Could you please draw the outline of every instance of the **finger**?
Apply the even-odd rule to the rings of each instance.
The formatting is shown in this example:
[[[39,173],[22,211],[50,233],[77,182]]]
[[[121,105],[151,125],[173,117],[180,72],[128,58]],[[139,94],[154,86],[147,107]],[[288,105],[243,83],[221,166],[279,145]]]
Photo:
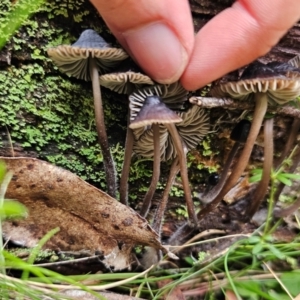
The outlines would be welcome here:
[[[185,68],[191,55],[194,43],[194,36],[192,20],[189,5],[187,0],[126,0],[91,0],[113,33],[126,50],[131,54],[148,75],[158,82],[165,83],[173,82],[179,79]]]
[[[268,52],[300,17],[300,9],[299,0],[240,0],[231,7],[225,10],[208,22],[197,34],[193,53],[188,65],[181,79],[182,84],[189,90],[194,90],[207,84],[229,72],[245,65]]]

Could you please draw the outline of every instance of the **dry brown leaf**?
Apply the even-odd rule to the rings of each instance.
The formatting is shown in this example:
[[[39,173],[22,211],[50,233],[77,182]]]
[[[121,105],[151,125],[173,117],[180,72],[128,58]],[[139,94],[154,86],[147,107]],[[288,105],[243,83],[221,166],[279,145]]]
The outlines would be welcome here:
[[[87,183],[72,173],[63,169],[40,160],[31,158],[10,158],[0,157],[6,164],[8,169],[14,174],[7,190],[6,198],[15,199],[27,206],[30,215],[25,219],[4,222],[3,229],[5,237],[27,247],[34,247],[43,236],[50,230],[59,226],[61,231],[48,241],[44,248],[57,250],[74,251],[83,250],[100,251],[103,255],[105,264],[115,269],[122,269],[128,267],[131,262],[131,250],[136,245],[146,245],[166,251],[159,241],[157,234],[152,230],[147,221],[130,208],[125,206],[108,195]]]

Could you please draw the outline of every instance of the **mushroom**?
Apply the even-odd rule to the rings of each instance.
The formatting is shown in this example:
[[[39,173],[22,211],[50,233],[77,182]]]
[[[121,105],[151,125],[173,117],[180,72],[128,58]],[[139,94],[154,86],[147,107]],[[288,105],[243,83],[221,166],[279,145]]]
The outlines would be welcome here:
[[[91,80],[93,89],[95,115],[98,138],[103,155],[107,184],[107,189],[109,194],[114,197],[116,196],[116,180],[114,163],[110,151],[104,122],[104,118],[99,80],[99,71],[106,71],[118,64],[128,56],[122,49],[112,48],[94,30],[89,29],[84,31],[73,45],[61,45],[47,50],[48,54],[61,71],[71,76],[88,81]]]
[[[267,192],[268,187],[270,179],[271,172],[273,161],[273,123],[274,119],[272,118],[266,120],[264,124],[264,156],[263,169],[262,178],[257,187],[252,198],[250,206],[246,210],[245,216],[247,220],[251,219],[259,207]]]
[[[168,107],[173,108],[182,108],[182,103],[186,100],[188,92],[177,82],[166,85],[154,85],[149,87],[145,87],[138,90],[130,96],[130,114],[129,119],[133,120],[137,115],[143,105],[144,100],[146,96],[157,95],[161,96],[164,101],[166,101]],[[128,180],[130,168],[131,159],[134,139],[132,129],[128,126],[127,130],[125,148],[124,162],[120,182],[120,202],[127,205],[128,184]],[[143,133],[145,128],[135,129],[136,134],[138,132]],[[153,137],[151,141],[153,147]]]
[[[253,146],[257,137],[267,108],[268,102],[280,104],[284,104],[292,100],[298,96],[300,91],[300,78],[295,71],[295,68],[291,66],[292,70],[285,66],[281,66],[273,67],[256,62],[248,67],[244,72],[240,80],[235,82],[228,82],[214,87],[210,93],[215,97],[230,97],[234,99],[247,100],[254,99],[256,104],[253,116],[252,123],[248,137],[239,159],[222,189],[218,195],[213,200],[210,204],[200,211],[198,217],[201,218],[210,211],[214,209],[226,194],[235,184],[245,169],[251,154]]]
[[[296,118],[293,121],[290,131],[290,133],[284,147],[283,151],[282,151],[280,156],[277,160],[274,165],[274,169],[276,169],[280,167],[286,157],[289,153],[294,144],[294,143],[297,138],[298,133],[300,128],[300,119]]]
[[[181,122],[174,124],[181,140],[184,151],[184,160],[188,150],[195,149],[199,142],[208,131],[209,127],[208,117],[204,110],[197,106],[193,106],[188,111],[179,113],[177,114],[182,118]],[[166,125],[160,125],[160,156],[162,160],[168,160],[173,159],[173,161],[167,183],[163,195],[162,199],[155,215],[153,228],[159,233],[161,225],[161,221],[166,207],[169,193],[176,175],[181,168],[178,157],[176,145],[174,143],[172,135],[170,134]],[[143,133],[134,131],[134,135],[138,138],[134,146],[134,152],[144,157],[153,157],[153,143],[154,133],[152,129],[147,129]],[[189,191],[185,187],[185,195],[188,195],[186,191]],[[186,205],[189,205],[188,200]],[[183,187],[185,182],[183,180]]]
[[[164,125],[177,123],[183,120],[174,112],[170,109],[162,102],[161,98],[155,95],[151,96],[147,96],[144,101],[144,104],[135,118],[130,124],[129,126],[131,129],[142,128],[146,126],[152,125],[153,135],[153,142],[154,146],[153,173],[151,183],[149,188],[144,198],[142,207],[140,211],[140,215],[145,217],[147,214],[159,179],[160,173],[160,141],[159,124],[164,124]]]
[[[164,190],[162,198],[158,207],[156,210],[153,220],[152,228],[160,235],[162,223],[162,221],[167,204],[169,196],[170,191],[174,183],[176,176],[180,170],[180,163],[179,165],[178,157],[176,157],[173,161],[170,169],[170,173]]]
[[[297,210],[299,209],[300,205],[300,197],[297,197],[297,198],[290,206],[283,208],[274,209],[273,214],[276,218],[283,218],[288,216],[292,214]],[[298,145],[297,145],[290,158],[291,160],[291,164],[286,171],[286,172],[291,173],[296,172],[294,171],[298,168],[300,161],[300,146]],[[278,199],[285,185],[281,183],[278,185],[275,196],[275,200],[274,203]]]
[[[285,167],[285,172],[290,173],[290,174],[294,173],[298,166],[300,162],[300,147],[298,144],[294,149],[289,155],[288,159],[291,160],[290,165],[287,167]],[[273,202],[277,202],[285,186],[285,184],[281,182],[277,185],[276,190],[276,192],[274,197],[275,201]],[[291,144],[290,139],[294,134],[295,129],[293,129],[293,125],[288,140],[286,144]],[[276,172],[278,172],[279,168],[282,168],[282,165],[276,164],[275,165]]]
[[[241,144],[246,142],[250,130],[251,124],[251,122],[245,119],[243,119],[238,123],[236,124],[231,133],[230,138],[231,140],[236,141],[235,142],[229,154],[219,179],[218,183],[206,194],[200,197],[201,198],[201,202],[206,203],[208,203],[212,201],[218,194],[224,185],[227,178],[228,172],[233,161]]]
[[[135,90],[143,87],[146,85],[153,85],[154,83],[151,78],[141,72],[137,65],[130,59],[125,59],[113,73],[104,74],[99,77],[100,83],[103,86],[115,92],[129,95]],[[127,130],[126,134],[125,145],[124,161],[120,181],[120,185],[119,189],[120,195],[120,202],[128,206],[128,194],[127,196],[128,188],[128,181],[132,152],[134,138],[133,140],[133,136],[132,129],[127,126]],[[129,116],[128,118],[128,125],[129,123]]]
[[[131,98],[132,104],[128,103],[133,107],[134,112],[129,108],[130,113],[129,118],[134,119],[139,111],[143,104],[142,103],[147,95],[149,96],[154,95],[159,95],[169,103],[168,106],[174,107],[181,108],[183,101],[187,101],[186,100],[187,91],[177,82],[167,85],[154,85],[149,87],[145,87],[140,89],[133,93]],[[128,125],[127,129],[125,147],[124,162],[120,182],[120,202],[124,204],[128,204],[128,179],[129,175],[132,152],[134,139],[132,130]],[[129,86],[129,91],[132,84],[133,83],[127,82],[125,86]],[[145,130],[142,127],[141,130],[135,130],[142,132]],[[135,95],[139,98],[134,99]],[[137,103],[137,105],[134,109],[134,107]],[[137,86],[137,83],[134,84]],[[153,143],[153,139],[151,142]]]
[[[129,96],[130,104],[130,119],[131,121],[130,128],[136,127],[134,123],[144,104],[147,97],[154,95],[161,101],[159,102],[169,105],[177,107],[182,107],[184,101],[186,101],[187,92],[179,83],[175,83],[170,85],[158,85],[151,87],[142,89],[133,94]],[[157,171],[153,171],[153,176],[158,174],[157,168],[158,169],[160,165],[160,153],[159,132],[157,128],[155,131],[155,135],[153,135],[153,141],[155,141],[154,154],[154,167]],[[145,197],[143,202],[143,206],[140,213],[144,216],[147,214],[157,182],[156,178],[152,178],[151,186],[155,185],[154,189],[149,189]],[[193,204],[191,202],[191,197],[188,205],[190,208],[190,212],[189,216],[195,220],[196,220],[195,215]],[[149,117],[155,119],[155,115],[149,111]],[[173,127],[171,126],[175,124],[165,124],[168,129],[168,126]],[[181,148],[183,149],[180,139],[179,139]],[[187,170],[185,170],[186,176],[187,178]],[[160,100],[164,99],[164,102]],[[188,194],[191,194],[190,190]],[[190,207],[192,204],[192,208]]]
[[[114,72],[101,75],[99,78],[101,85],[111,90],[121,94],[125,94],[129,95],[138,89],[146,85],[153,85],[154,83],[150,77],[142,73],[136,64],[132,60],[126,59],[128,60],[123,61],[120,65]]]
[[[188,152],[189,151],[196,148],[200,140],[206,135],[209,130],[209,121],[208,116],[205,111],[201,107],[193,106],[185,112],[178,112],[178,115],[182,118],[182,122],[176,123],[177,130]],[[136,141],[134,147],[134,152],[138,155],[145,157],[153,157],[153,131],[150,129],[144,130],[134,130],[134,135]],[[177,154],[172,138],[168,132],[167,128],[163,125],[160,125],[160,138],[161,160],[165,161],[177,158]]]

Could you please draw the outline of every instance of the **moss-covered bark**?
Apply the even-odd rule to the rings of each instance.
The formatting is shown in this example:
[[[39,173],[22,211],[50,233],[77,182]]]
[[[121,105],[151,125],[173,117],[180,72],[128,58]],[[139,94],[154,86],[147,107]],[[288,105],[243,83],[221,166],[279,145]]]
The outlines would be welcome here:
[[[83,30],[87,28],[93,28],[103,35],[106,40],[115,44],[114,38],[110,34],[102,21],[88,1],[50,1],[41,8],[13,37],[1,53],[0,86],[1,155],[31,156],[42,158],[71,170],[85,179],[105,189],[105,179],[101,152],[98,145],[95,127],[91,83],[78,80],[61,74],[47,56],[46,51],[48,47],[63,44],[69,44],[75,41]],[[120,95],[104,92],[104,105],[109,137],[111,141],[113,154],[119,172],[122,166],[123,146],[125,136],[126,114],[126,98]],[[0,8],[2,12],[9,11],[11,7],[11,1],[1,1]]]

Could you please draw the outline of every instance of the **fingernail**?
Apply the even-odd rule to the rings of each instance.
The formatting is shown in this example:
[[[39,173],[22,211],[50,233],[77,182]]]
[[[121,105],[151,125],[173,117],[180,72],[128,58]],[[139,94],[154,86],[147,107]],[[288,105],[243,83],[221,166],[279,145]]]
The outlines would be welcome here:
[[[184,48],[175,34],[168,26],[162,23],[154,23],[126,32],[123,35],[130,50],[136,60],[146,73],[153,79],[161,83],[170,83],[178,80],[183,72],[188,60],[188,56]]]

